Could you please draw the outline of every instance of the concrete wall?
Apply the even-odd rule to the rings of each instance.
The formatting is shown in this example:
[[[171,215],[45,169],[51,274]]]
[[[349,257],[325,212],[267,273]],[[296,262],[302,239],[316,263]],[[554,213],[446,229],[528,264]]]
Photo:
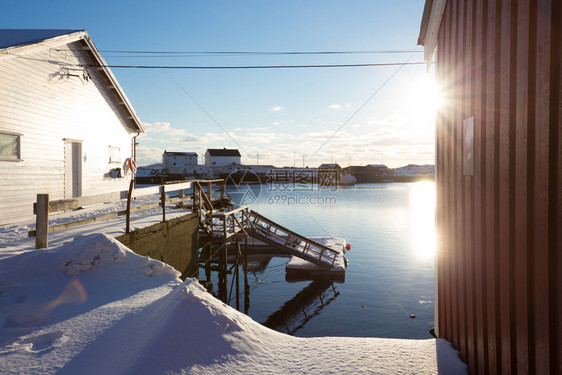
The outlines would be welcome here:
[[[189,214],[184,216],[159,223],[120,236],[115,239],[127,246],[138,254],[162,261],[172,266],[185,275],[192,276],[198,272],[197,246],[198,242],[198,218],[196,214]]]

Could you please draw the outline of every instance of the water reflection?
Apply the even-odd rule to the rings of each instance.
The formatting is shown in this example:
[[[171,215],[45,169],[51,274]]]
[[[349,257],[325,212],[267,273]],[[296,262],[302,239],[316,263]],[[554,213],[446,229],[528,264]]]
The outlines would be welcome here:
[[[272,329],[292,335],[305,326],[311,319],[320,314],[321,311],[340,295],[332,281],[326,280],[317,280],[313,281],[283,305],[280,309],[269,316],[263,325]]]
[[[305,301],[298,307],[296,296],[313,283],[309,281],[289,282],[295,279],[285,271],[288,258],[248,255],[247,280],[244,280],[244,272],[240,266],[240,308],[258,322],[264,322],[289,312],[284,318],[286,326],[278,322],[279,330],[289,331],[300,337],[335,336],[378,337],[421,339],[430,337],[428,330],[434,326],[434,295],[433,262],[436,240],[434,219],[435,185],[429,181],[410,184],[371,184],[333,191],[324,189],[308,191],[282,191],[288,196],[322,197],[335,196],[338,203],[329,205],[290,205],[270,202],[269,198],[280,192],[263,190],[257,202],[251,205],[252,209],[305,236],[342,236],[353,246],[347,255],[349,262],[344,284],[334,284],[338,295],[326,306],[326,301],[336,294],[329,283],[328,289],[310,286],[322,295],[322,299]],[[229,260],[228,284],[231,306],[236,307],[236,275]],[[213,271],[212,283],[216,288],[218,281],[217,272]],[[410,319],[409,314],[416,314],[416,319]],[[201,278],[207,280],[202,269]]]
[[[411,205],[411,220],[410,225],[412,232],[411,238],[412,246],[415,250],[416,255],[423,259],[433,258],[436,246],[435,219],[435,184],[432,182],[421,182],[416,184],[412,187],[410,195]]]

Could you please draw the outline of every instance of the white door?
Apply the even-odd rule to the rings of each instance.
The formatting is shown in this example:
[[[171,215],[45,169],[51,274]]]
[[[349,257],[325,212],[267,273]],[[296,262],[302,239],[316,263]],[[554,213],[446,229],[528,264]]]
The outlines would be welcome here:
[[[69,198],[81,196],[82,192],[82,144],[79,142],[65,142],[65,198]]]

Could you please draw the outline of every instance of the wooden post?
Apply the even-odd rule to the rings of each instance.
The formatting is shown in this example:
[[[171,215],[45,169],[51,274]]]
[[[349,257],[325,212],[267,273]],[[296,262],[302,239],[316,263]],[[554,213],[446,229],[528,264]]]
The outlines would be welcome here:
[[[207,193],[209,200],[211,203],[212,205],[212,182],[208,182],[207,185]]]
[[[182,189],[181,188],[178,192],[178,198],[182,200],[178,203],[178,208],[182,208],[184,207],[184,203],[183,198],[184,200],[184,190]]]
[[[134,185],[134,178],[132,178],[130,182],[130,184],[127,197],[126,218],[126,233],[130,233],[130,208],[131,202],[132,192]]]
[[[245,236],[244,243],[244,258],[243,262],[244,278],[244,313],[247,314],[249,309],[250,304],[249,299],[249,292],[248,273],[247,275],[248,269],[248,261],[247,256],[248,250],[247,248],[248,236]]]
[[[240,311],[239,300],[239,260],[241,253],[240,245],[237,239],[236,244],[237,248],[236,261],[236,308],[239,312]]]
[[[164,222],[166,221],[165,212],[166,196],[165,191],[165,187],[166,186],[162,185],[160,187],[160,196],[162,209],[163,221]]]
[[[37,194],[36,215],[36,249],[47,248],[48,246],[48,234],[49,212],[49,194]]]
[[[221,205],[223,201],[225,196],[225,180],[222,180],[221,185],[220,195]]]

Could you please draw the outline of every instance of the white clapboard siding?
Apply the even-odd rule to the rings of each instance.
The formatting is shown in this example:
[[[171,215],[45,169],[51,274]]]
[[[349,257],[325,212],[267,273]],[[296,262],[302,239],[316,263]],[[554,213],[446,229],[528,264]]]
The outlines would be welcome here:
[[[65,138],[82,142],[82,196],[128,189],[129,178],[115,179],[109,176],[110,169],[123,166],[124,160],[132,155],[132,137],[137,134],[130,128],[129,115],[118,102],[118,97],[108,86],[106,78],[95,68],[86,68],[91,80],[85,81],[82,77],[83,69],[71,66],[69,71],[62,69],[64,65],[93,64],[84,50],[80,41],[53,47],[42,47],[40,43],[36,48],[27,49],[16,56],[1,56],[0,61],[0,130],[21,134],[21,161],[0,161],[0,225],[33,218],[33,205],[39,193],[49,193],[52,200],[65,198]],[[121,163],[109,163],[109,146],[120,147]],[[79,76],[70,76],[65,73],[77,74]]]

